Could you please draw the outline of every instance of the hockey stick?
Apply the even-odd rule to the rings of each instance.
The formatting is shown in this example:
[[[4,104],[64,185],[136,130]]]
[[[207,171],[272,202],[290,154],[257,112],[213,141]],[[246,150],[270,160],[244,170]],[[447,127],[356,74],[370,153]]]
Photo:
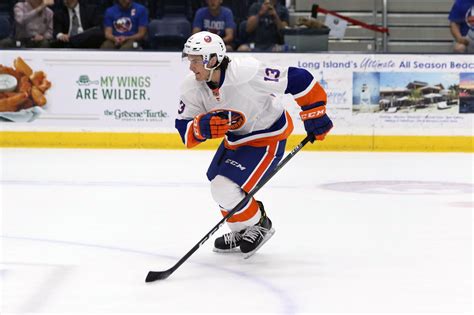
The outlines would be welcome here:
[[[276,173],[308,143],[314,141],[314,135],[309,135],[303,139],[281,162],[250,191],[243,200],[242,200],[224,217],[220,220],[218,224],[211,229],[199,242],[170,269],[163,271],[149,271],[145,281],[148,282],[152,282],[158,280],[162,280],[167,278],[187,260],[193,253],[197,251],[199,247],[205,243],[224,223],[228,219],[250,200]]]

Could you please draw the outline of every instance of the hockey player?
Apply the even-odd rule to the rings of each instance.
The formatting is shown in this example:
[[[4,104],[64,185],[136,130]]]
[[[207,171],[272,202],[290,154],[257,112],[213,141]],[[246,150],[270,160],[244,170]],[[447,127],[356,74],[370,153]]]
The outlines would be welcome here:
[[[189,67],[192,72],[186,78],[181,88],[181,99],[175,124],[186,147],[191,148],[209,139],[224,138],[217,151],[208,169],[207,176],[211,183],[211,193],[224,216],[244,198],[268,172],[276,167],[283,156],[287,138],[293,130],[293,121],[275,95],[285,93],[291,93],[302,110],[300,114],[307,133],[322,141],[333,125],[326,113],[326,93],[309,72],[299,68],[264,64],[252,57],[228,58],[223,40],[217,35],[204,31],[192,35],[184,45],[183,57],[189,60]],[[217,238],[214,245],[214,252],[228,252],[241,251],[249,257],[274,234],[274,230],[261,202],[252,198],[247,204],[236,212],[227,222],[231,232]]]

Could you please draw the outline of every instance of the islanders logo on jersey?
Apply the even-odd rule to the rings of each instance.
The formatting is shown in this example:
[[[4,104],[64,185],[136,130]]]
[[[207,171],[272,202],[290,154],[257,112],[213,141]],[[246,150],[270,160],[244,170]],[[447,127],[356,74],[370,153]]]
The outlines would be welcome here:
[[[239,129],[245,124],[246,120],[245,116],[241,113],[233,110],[229,110],[229,111],[231,114],[231,120],[230,124],[231,124],[230,130],[237,130]]]
[[[128,17],[122,17],[114,21],[114,27],[116,31],[120,33],[124,33],[129,32],[132,28],[132,20]]]

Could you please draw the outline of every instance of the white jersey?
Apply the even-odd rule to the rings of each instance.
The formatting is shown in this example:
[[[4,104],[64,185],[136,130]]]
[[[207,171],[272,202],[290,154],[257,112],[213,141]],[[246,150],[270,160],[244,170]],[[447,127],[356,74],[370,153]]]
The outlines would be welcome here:
[[[275,95],[279,94],[290,93],[296,97],[308,95],[317,82],[311,76],[293,79],[293,83],[299,81],[300,90],[296,94],[288,85],[288,79],[289,67],[268,66],[252,57],[232,58],[226,70],[217,96],[203,81],[197,81],[192,73],[187,76],[181,87],[181,99],[177,120],[181,123],[186,122],[186,127],[178,126],[184,142],[188,147],[192,147],[188,142],[192,128],[192,119],[199,114],[217,110],[223,110],[235,112],[242,116],[244,123],[236,129],[228,131],[225,139],[228,146],[238,145],[262,138],[276,137],[280,135],[279,139],[289,135],[294,127],[289,114],[284,110],[284,106]]]
[[[205,82],[195,80],[194,74],[188,75],[181,88],[181,100],[184,104],[184,110],[179,114],[178,119],[191,119],[199,114],[219,109],[232,110],[240,113],[244,116],[245,122],[241,128],[232,132],[241,135],[268,128],[282,115],[284,108],[282,104],[276,101],[275,94],[283,94],[287,85],[286,68],[268,68],[256,59],[252,57],[232,58],[225,73],[224,81],[219,90],[219,97],[215,96]]]

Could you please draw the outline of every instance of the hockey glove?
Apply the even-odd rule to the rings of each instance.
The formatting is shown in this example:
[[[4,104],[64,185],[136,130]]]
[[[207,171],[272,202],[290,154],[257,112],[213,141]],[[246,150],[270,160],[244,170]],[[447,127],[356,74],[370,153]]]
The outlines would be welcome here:
[[[305,129],[308,135],[312,135],[314,137],[311,143],[315,139],[320,141],[324,140],[326,134],[330,131],[333,126],[331,119],[326,115],[326,108],[324,105],[320,105],[317,103],[312,105],[302,106],[302,111],[300,112],[300,116],[304,124]]]
[[[202,141],[206,139],[223,138],[231,126],[229,121],[228,112],[222,111],[216,111],[198,115],[194,118],[193,125],[193,131],[194,135],[198,140]]]

